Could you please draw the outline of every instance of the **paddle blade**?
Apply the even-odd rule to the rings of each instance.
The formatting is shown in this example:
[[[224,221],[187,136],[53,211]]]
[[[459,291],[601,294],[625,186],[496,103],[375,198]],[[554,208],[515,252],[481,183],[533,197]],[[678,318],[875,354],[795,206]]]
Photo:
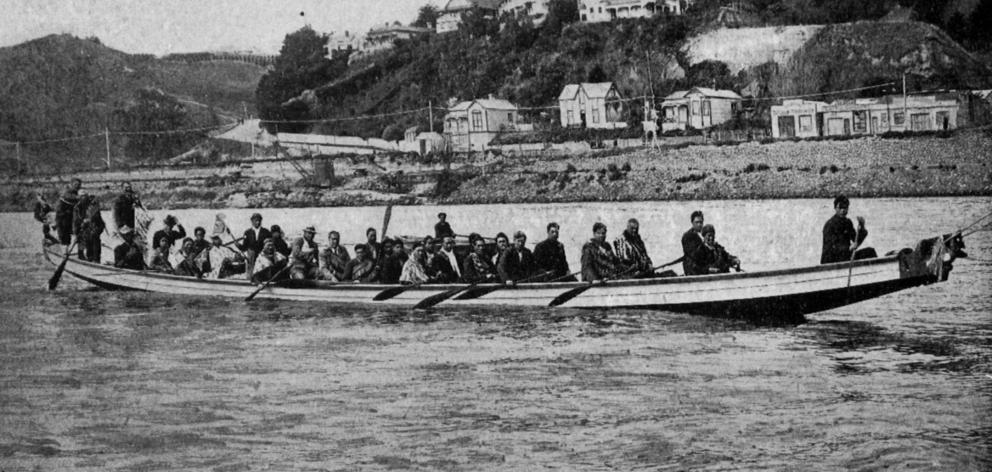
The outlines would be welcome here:
[[[65,268],[68,261],[69,256],[67,255],[60,264],[57,268],[55,272],[49,280],[48,283],[48,290],[55,290],[61,278]]]
[[[549,307],[556,307],[561,305],[567,302],[588,290],[593,287],[592,283],[584,286],[568,290],[557,297],[549,303]]]
[[[414,285],[408,285],[406,286],[392,287],[384,290],[380,292],[375,296],[373,297],[373,301],[381,301],[390,299],[404,292],[409,289],[414,287]]]
[[[475,299],[491,293],[505,287],[501,286],[491,286],[487,287],[475,287],[466,291],[453,298],[456,300],[462,300]]]
[[[386,209],[384,215],[382,230],[379,237],[385,238],[387,233],[388,226],[390,221],[393,207],[392,204],[388,204]]]
[[[432,307],[448,299],[466,289],[464,286],[425,298],[412,307],[415,309],[424,309]]]

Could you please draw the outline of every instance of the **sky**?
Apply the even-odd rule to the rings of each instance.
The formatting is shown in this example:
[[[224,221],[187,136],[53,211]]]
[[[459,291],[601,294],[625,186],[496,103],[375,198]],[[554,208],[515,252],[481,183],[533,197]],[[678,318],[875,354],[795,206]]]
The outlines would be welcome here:
[[[105,45],[129,53],[148,53],[159,55],[182,52],[248,50],[264,53],[277,53],[286,35],[308,24],[315,30],[322,33],[365,32],[372,27],[397,20],[406,25],[416,18],[417,10],[426,3],[443,6],[443,0],[0,0],[0,47],[10,46],[51,34],[66,33],[85,38],[95,36]]]

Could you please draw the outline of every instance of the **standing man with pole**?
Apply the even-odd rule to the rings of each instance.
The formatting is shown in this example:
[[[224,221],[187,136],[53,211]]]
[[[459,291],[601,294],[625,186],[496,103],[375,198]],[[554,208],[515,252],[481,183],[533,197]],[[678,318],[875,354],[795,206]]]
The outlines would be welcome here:
[[[73,178],[70,183],[62,192],[56,205],[56,216],[55,221],[59,241],[64,247],[67,252],[72,239],[74,210],[79,201],[79,191],[82,185],[81,180],[77,178]]]

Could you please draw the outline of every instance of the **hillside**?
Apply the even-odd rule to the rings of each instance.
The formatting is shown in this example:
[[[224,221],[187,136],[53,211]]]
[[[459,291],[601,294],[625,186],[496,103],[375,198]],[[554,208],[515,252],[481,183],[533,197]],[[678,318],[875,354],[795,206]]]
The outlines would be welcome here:
[[[550,112],[530,111],[528,119],[553,125],[557,97],[564,84],[583,81],[614,80],[625,97],[664,96],[673,91],[697,85],[729,88],[760,98],[850,89],[908,78],[909,92],[937,88],[987,88],[992,86],[992,69],[936,26],[921,22],[883,22],[867,21],[822,25],[716,29],[693,26],[692,19],[655,17],[602,24],[570,23],[557,33],[513,24],[485,35],[462,31],[399,43],[394,50],[351,65],[343,77],[318,85],[295,104],[308,103],[308,118],[329,118],[336,121],[313,126],[310,131],[370,136],[414,125],[427,126],[427,112],[382,118],[353,120],[352,116],[393,113],[424,108],[429,102],[442,107],[451,99],[471,99],[492,94],[512,101],[524,107],[549,107]],[[640,122],[640,106],[629,107],[629,122]],[[437,111],[434,115],[436,129],[442,117]],[[769,100],[762,100],[759,109],[773,103]]]
[[[140,126],[149,126],[154,130],[203,127],[231,121],[242,115],[243,106],[254,108],[254,90],[264,70],[256,65],[226,62],[194,63],[168,62],[144,55],[131,55],[105,47],[95,39],[81,39],[68,35],[52,35],[0,50],[0,139],[12,142],[33,142],[101,134],[107,127],[112,131],[143,131]],[[106,142],[101,138],[71,140],[47,144],[26,144],[21,147],[23,166],[52,170],[90,167],[106,154]],[[119,135],[112,139],[111,154],[123,163],[138,162],[184,151],[189,142],[202,138],[202,134],[156,144],[154,156],[135,154],[145,148],[136,144],[136,140]],[[154,109],[164,104],[172,115],[138,117],[137,113]],[[12,157],[9,147],[4,147],[0,152],[1,159],[8,162]],[[160,102],[141,108],[148,100]]]

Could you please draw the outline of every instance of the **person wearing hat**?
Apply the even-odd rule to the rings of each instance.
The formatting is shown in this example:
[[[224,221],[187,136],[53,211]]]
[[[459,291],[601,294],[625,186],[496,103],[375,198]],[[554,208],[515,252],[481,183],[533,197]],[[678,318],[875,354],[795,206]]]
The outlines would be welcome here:
[[[186,231],[175,216],[168,214],[163,220],[163,229],[155,232],[152,241],[153,241],[152,248],[154,250],[158,249],[163,240],[168,239],[170,244],[176,241],[180,241],[186,237]]]
[[[514,241],[512,245],[504,251],[504,255],[500,257],[497,269],[501,279],[507,284],[513,285],[517,281],[529,278],[533,276],[537,270],[533,254],[526,246],[527,235],[522,231],[516,231],[514,234]]]
[[[847,218],[850,202],[846,196],[840,195],[834,199],[835,214],[826,222],[823,228],[823,242],[821,256],[821,264],[851,261],[853,253],[855,259],[873,258],[878,256],[873,248],[858,249],[868,234],[863,217],[858,217],[858,228],[856,232],[853,222]]]
[[[168,237],[164,237],[158,241],[158,247],[154,249],[153,248],[151,262],[149,264],[150,269],[157,271],[171,274],[174,273],[174,267],[170,259],[171,248],[173,244],[173,240]]]
[[[80,259],[100,263],[102,248],[101,236],[106,226],[101,215],[101,208],[98,200],[92,195],[81,193],[80,199],[74,210],[74,229],[78,243],[78,255]]]
[[[135,208],[142,206],[137,195],[133,190],[130,182],[123,182],[121,186],[123,192],[114,200],[112,213],[116,227],[119,228],[124,225],[135,228]]]
[[[79,200],[79,192],[82,185],[81,180],[77,178],[73,178],[70,183],[60,194],[59,199],[55,207],[55,224],[59,241],[68,251],[68,246],[70,245],[73,232],[73,222],[74,210]]]
[[[261,251],[264,245],[264,241],[271,237],[271,232],[262,226],[262,217],[260,213],[255,213],[250,216],[251,227],[245,230],[243,238],[239,247],[245,254],[247,266],[247,272],[250,276],[254,273],[253,268],[254,260]]]
[[[442,239],[447,236],[455,237],[455,234],[449,223],[447,223],[446,218],[446,213],[440,212],[437,216],[439,221],[435,225],[435,239]]]
[[[290,271],[290,277],[295,280],[314,280],[318,278],[319,272],[319,265],[318,256],[319,252],[318,245],[314,239],[317,230],[312,226],[308,226],[303,231],[303,236],[294,240],[291,249],[291,254],[289,258],[291,266]],[[274,243],[273,250],[275,250]]]
[[[118,228],[118,234],[123,238],[123,243],[114,248],[114,266],[118,268],[137,270],[141,270],[145,269],[144,258],[141,248],[134,240],[134,232],[131,227],[126,224]]]

